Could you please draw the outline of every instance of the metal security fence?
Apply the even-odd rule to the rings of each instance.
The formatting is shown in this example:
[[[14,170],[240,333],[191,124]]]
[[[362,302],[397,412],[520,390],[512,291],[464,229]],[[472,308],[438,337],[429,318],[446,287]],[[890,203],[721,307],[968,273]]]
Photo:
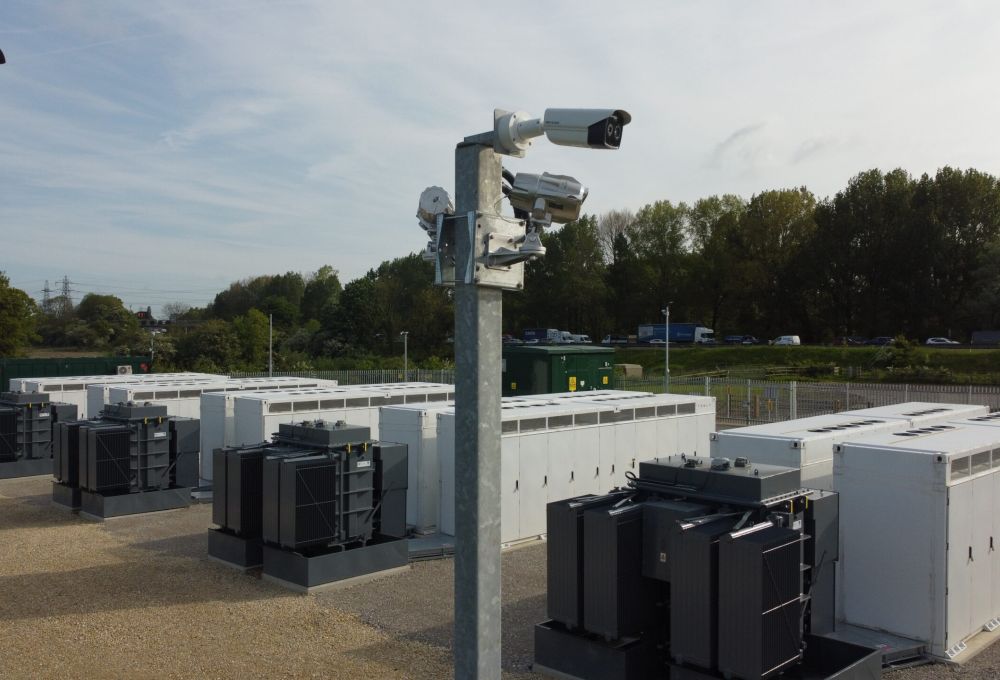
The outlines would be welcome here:
[[[989,406],[992,411],[1000,411],[1000,386],[980,385],[890,384],[885,383],[781,381],[708,376],[693,378],[676,378],[671,380],[670,393],[712,396],[716,398],[717,423],[721,428],[766,423],[912,401],[928,402],[981,404]],[[426,369],[400,370],[373,370],[312,371],[302,372],[274,372],[273,376],[306,377],[336,380],[342,385],[371,384],[401,382],[429,382],[455,384],[454,369],[430,370]],[[662,378],[630,379],[617,375],[614,388],[659,393],[664,391]],[[234,373],[232,377],[267,377],[267,372],[257,373]]]
[[[716,397],[717,424],[730,427],[766,423],[912,401],[944,403],[984,404],[994,411],[1000,410],[1000,386],[980,385],[891,384],[883,383],[776,381],[731,378],[705,377],[672,379],[669,392],[679,394],[696,394]],[[615,385],[617,389],[663,392],[663,379],[630,379],[618,378]]]

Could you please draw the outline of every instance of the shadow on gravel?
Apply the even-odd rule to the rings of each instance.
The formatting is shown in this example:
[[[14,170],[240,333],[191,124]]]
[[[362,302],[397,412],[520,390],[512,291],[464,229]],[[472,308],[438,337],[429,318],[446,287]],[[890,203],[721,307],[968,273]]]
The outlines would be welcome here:
[[[24,529],[34,529],[66,526],[82,522],[76,514],[66,509],[57,506],[52,503],[51,495],[33,495],[14,498],[0,498],[0,532]]]
[[[216,601],[221,603],[255,601],[300,596],[247,575],[188,558],[136,559],[136,551],[125,549],[120,552],[128,561],[68,570],[0,576],[0,620],[14,621],[54,616],[75,615],[180,605]]]
[[[141,550],[169,557],[180,557],[200,559],[209,562],[208,553],[207,529],[206,531],[150,540],[129,543],[129,548]]]

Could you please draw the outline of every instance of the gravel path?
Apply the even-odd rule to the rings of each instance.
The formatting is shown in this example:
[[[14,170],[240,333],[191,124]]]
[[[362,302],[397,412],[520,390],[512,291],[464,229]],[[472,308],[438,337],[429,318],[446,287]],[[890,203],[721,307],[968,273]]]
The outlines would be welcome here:
[[[179,678],[451,678],[452,561],[444,560],[416,563],[410,571],[344,590],[298,595],[264,581],[256,573],[242,574],[206,559],[206,530],[210,523],[210,506],[200,505],[181,510],[90,523],[50,504],[50,482],[45,478],[0,481],[0,678],[125,678],[148,677]],[[545,545],[535,544],[503,553],[503,660],[506,679],[531,678],[532,625],[544,618]],[[996,645],[960,671],[936,665],[888,673],[888,680],[1000,680],[1000,645]]]

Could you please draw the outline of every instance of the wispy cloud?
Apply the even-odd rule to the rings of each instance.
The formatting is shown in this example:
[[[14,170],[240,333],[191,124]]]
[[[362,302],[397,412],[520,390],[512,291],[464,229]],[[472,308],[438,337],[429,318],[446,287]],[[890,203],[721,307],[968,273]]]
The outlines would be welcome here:
[[[755,166],[761,155],[766,152],[766,146],[760,139],[760,132],[764,130],[765,123],[759,122],[741,127],[733,132],[714,147],[709,157],[708,163],[710,167],[719,168],[735,162],[747,166]]]

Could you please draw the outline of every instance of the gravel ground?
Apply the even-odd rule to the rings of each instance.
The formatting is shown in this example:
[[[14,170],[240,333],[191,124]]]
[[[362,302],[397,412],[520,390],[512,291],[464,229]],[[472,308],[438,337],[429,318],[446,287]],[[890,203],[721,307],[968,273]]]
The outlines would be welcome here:
[[[451,678],[452,560],[416,563],[410,571],[343,590],[298,595],[262,580],[257,573],[242,574],[206,559],[206,530],[210,523],[210,506],[95,522],[83,520],[51,505],[48,478],[0,481],[0,678],[268,677],[377,678]],[[545,550],[541,543],[503,553],[503,648],[504,678],[531,678],[532,624],[544,618]],[[934,665],[888,673],[888,680],[969,680],[1000,679],[1000,644],[960,670]]]
[[[205,531],[210,524],[210,508],[206,505],[151,515],[112,519],[104,523],[89,522],[50,505],[50,482],[43,477],[0,482],[0,678],[126,678],[149,677],[172,678],[316,677],[329,678],[445,678],[451,676],[449,650],[390,633],[362,622],[356,614],[338,608],[333,593],[323,596],[299,595],[207,560]],[[357,587],[373,595],[378,592],[377,582]]]

